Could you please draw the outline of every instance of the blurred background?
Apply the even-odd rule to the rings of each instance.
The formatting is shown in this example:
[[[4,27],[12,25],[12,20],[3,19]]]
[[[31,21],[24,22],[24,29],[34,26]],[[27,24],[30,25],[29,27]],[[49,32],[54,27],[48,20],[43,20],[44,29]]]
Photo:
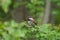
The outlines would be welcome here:
[[[60,0],[0,0],[0,40],[60,40]],[[34,20],[37,24],[38,25],[34,25],[34,27],[30,25],[27,23],[29,21],[27,19],[29,16],[33,18],[34,18]]]

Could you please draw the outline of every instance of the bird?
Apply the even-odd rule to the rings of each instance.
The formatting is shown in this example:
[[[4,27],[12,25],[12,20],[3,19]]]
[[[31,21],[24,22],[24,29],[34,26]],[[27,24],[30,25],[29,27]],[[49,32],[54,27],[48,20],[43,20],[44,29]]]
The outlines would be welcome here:
[[[33,27],[38,24],[36,23],[33,17],[28,17],[27,19],[27,23],[30,24],[28,25],[32,27],[33,25]]]

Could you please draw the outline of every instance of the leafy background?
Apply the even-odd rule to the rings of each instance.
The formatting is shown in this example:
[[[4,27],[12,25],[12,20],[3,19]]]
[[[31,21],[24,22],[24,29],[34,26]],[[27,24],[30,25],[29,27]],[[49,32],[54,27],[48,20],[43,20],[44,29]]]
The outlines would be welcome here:
[[[25,22],[27,21],[20,22],[22,23],[17,23],[13,20],[11,18],[11,20],[3,22],[4,21],[0,21],[0,40],[60,40],[60,25],[57,26],[49,24],[39,25],[35,25],[35,27],[29,28],[29,25]],[[12,5],[13,2],[14,1],[8,0],[0,0],[0,6],[2,9],[0,11],[0,20],[4,19],[4,18],[8,13],[9,15],[10,10],[8,9],[12,8],[10,6],[11,4],[14,9],[15,8],[17,8],[20,4],[24,4],[26,8],[27,7],[29,10],[29,14],[33,16],[34,16],[35,19],[38,23],[41,19],[38,18],[38,17],[43,15],[43,12],[45,8],[44,9],[45,5],[45,0],[32,0],[28,1],[26,0],[22,0],[19,2],[14,2],[14,4]],[[54,18],[55,24],[60,24],[60,8],[53,8],[53,9],[51,13],[55,15]],[[58,7],[60,7],[60,1],[58,0],[51,0],[52,4],[53,3]]]

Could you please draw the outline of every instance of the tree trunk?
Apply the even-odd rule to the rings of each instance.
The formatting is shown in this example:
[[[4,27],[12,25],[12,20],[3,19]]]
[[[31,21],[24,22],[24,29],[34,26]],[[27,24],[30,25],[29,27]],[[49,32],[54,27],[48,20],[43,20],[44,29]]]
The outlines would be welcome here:
[[[50,12],[50,7],[51,3],[50,0],[46,0],[45,12],[44,15],[43,24],[47,24],[49,20]]]
[[[18,1],[15,0],[14,1],[22,3],[20,4],[21,5],[16,8],[12,10],[11,11],[12,18],[17,22],[19,23],[23,21],[27,16],[27,11],[28,13],[27,9],[23,3],[23,2],[16,0]]]

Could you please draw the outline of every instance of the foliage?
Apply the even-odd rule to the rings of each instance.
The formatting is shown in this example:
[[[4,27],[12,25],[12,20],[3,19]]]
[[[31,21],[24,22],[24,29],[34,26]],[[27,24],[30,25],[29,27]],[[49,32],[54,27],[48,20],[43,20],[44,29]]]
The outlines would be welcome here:
[[[42,20],[38,18],[41,16],[41,12],[44,12],[44,9],[45,9],[45,1],[44,0],[28,0],[28,1],[27,0],[20,0],[19,2],[17,1],[16,2],[11,0],[2,0],[0,1],[0,6],[4,10],[5,13],[8,13],[8,11],[9,11],[10,7],[9,6],[12,5],[14,9],[17,8],[18,6],[22,5],[22,4],[26,6],[29,12],[29,15],[32,15],[37,21]],[[54,20],[55,23],[57,24],[60,24],[60,22],[59,21],[60,19],[58,18],[58,20],[55,18],[60,17],[59,15],[60,15],[60,14],[58,15],[58,11],[60,11],[60,1],[59,0],[51,0],[51,3],[55,4],[55,6],[56,6],[55,8],[52,8],[52,10],[51,13],[53,14],[55,19]],[[0,12],[0,14],[3,14],[4,15],[4,13],[3,12]],[[12,2],[14,3],[12,4]],[[2,19],[2,17],[0,19]],[[56,7],[58,7],[56,8]],[[60,13],[60,12],[59,12]],[[42,13],[43,14],[43,13]],[[56,21],[56,22],[55,22]],[[58,21],[58,22],[57,22]]]
[[[39,25],[41,26],[37,25],[34,27],[30,27],[32,28],[28,27],[29,25],[25,22],[23,22],[19,24],[14,21],[9,21],[11,22],[6,22],[1,25],[1,22],[0,25],[0,35],[1,39],[6,40],[60,40],[60,30],[59,32],[60,28],[58,28],[59,26],[58,27],[50,25],[51,24]],[[2,28],[1,29],[1,27],[2,27]]]
[[[51,1],[55,6],[52,11],[52,12],[54,15],[54,20],[55,24],[58,24],[56,25],[60,24],[60,1],[58,0],[51,0]]]
[[[7,13],[9,9],[9,5],[11,4],[11,0],[1,0],[0,5],[2,9],[3,9],[5,13]]]
[[[42,12],[44,10],[43,5],[44,7],[44,1],[34,0],[32,0],[26,4],[26,6],[29,10],[29,12],[33,15],[34,14],[38,14],[36,13],[41,14],[38,12]]]
[[[30,26],[25,22],[20,23],[19,24],[12,20],[12,21],[2,22],[2,21],[0,21],[0,40],[60,40],[60,25],[59,26],[53,26],[49,24],[44,24],[44,25],[35,25],[35,27],[32,27],[30,28]],[[15,8],[17,8],[21,3],[25,5],[25,7],[27,7],[28,10],[30,15],[34,16],[36,18],[36,20],[39,20],[40,21],[40,18],[37,17],[41,16],[41,13],[43,13],[45,8],[45,1],[44,0],[30,0],[30,1],[26,1],[24,0],[22,2],[16,2],[12,6]],[[51,12],[52,14],[56,14],[54,16],[55,19],[54,20],[56,24],[60,24],[60,1],[57,0],[51,0],[51,2],[53,2],[57,6],[57,8],[53,8]],[[0,1],[0,6],[2,8],[2,10],[4,10],[4,13],[8,13],[9,10],[9,7],[11,5],[11,0],[2,0]],[[2,16],[4,15],[5,16],[3,13],[3,11],[0,10],[0,14],[1,14],[0,18],[2,19],[3,17],[1,17]],[[3,14],[3,15],[2,15]]]

